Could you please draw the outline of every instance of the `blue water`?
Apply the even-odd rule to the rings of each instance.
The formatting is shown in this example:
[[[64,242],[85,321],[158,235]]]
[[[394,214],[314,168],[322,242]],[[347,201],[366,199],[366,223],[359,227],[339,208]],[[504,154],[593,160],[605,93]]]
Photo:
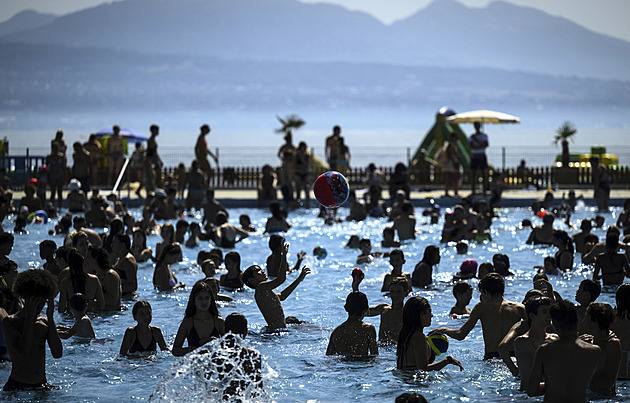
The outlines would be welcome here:
[[[289,262],[293,264],[300,249],[311,253],[315,246],[324,246],[329,252],[325,260],[317,260],[309,256],[305,262],[313,271],[283,304],[286,315],[292,315],[311,323],[290,327],[286,333],[270,335],[260,334],[265,322],[255,303],[252,289],[232,293],[235,302],[219,304],[220,313],[224,317],[233,312],[241,312],[248,318],[250,333],[245,341],[263,354],[265,388],[268,400],[283,402],[306,401],[338,402],[355,400],[368,401],[391,401],[404,391],[417,391],[432,401],[519,401],[528,397],[518,390],[518,383],[500,361],[481,361],[484,347],[479,323],[464,341],[451,341],[449,353],[463,362],[465,370],[461,372],[451,365],[439,372],[411,374],[395,371],[395,348],[380,349],[380,355],[361,362],[324,356],[330,332],[347,317],[343,307],[346,295],[351,291],[351,273],[358,251],[343,248],[350,234],[371,238],[375,250],[379,250],[382,229],[388,223],[377,219],[325,227],[314,209],[292,212],[288,218],[294,226],[286,236],[290,244]],[[64,352],[62,359],[47,358],[47,381],[61,388],[43,395],[26,392],[1,396],[2,400],[29,401],[36,399],[51,401],[146,401],[158,385],[168,381],[174,370],[187,361],[162,352],[148,358],[121,358],[118,353],[125,329],[135,324],[130,311],[133,301],[124,301],[129,310],[114,315],[93,315],[93,323],[99,342],[82,343],[70,340],[63,340]],[[465,258],[476,258],[479,262],[490,261],[493,253],[508,253],[516,277],[507,280],[505,298],[520,301],[532,284],[533,266],[542,264],[544,257],[555,252],[554,248],[524,245],[529,232],[516,229],[522,218],[533,218],[527,209],[502,209],[492,228],[493,242],[471,246],[468,255],[457,255],[453,246],[440,245],[442,260],[435,273],[435,285],[429,290],[415,289],[413,295],[422,295],[431,302],[434,316],[431,328],[442,326],[458,327],[463,320],[449,318],[447,314],[454,301],[449,280]],[[140,299],[148,300],[153,308],[153,325],[161,327],[168,345],[172,345],[187,302],[190,286],[203,275],[195,263],[198,250],[210,248],[207,243],[195,249],[184,249],[184,261],[173,267],[176,276],[188,285],[186,290],[169,293],[157,292],[152,285],[153,264],[140,264],[138,278]],[[232,223],[242,213],[248,213],[259,232],[236,246],[241,255],[243,269],[252,264],[263,265],[269,252],[268,239],[262,232],[268,214],[266,210],[232,209],[230,213]],[[28,227],[30,234],[17,237],[11,257],[18,263],[21,270],[40,267],[37,244],[45,237],[52,223]],[[418,217],[420,233],[417,240],[402,245],[406,261],[403,270],[409,272],[421,258],[425,247],[430,244],[438,244],[442,222],[434,226],[422,224],[422,217]],[[389,300],[380,290],[383,277],[391,269],[386,259],[377,259],[372,264],[361,266],[367,276],[360,288],[367,295],[372,306]],[[591,269],[577,263],[571,273],[550,281],[564,298],[573,300],[579,281],[592,275]],[[189,390],[173,390],[160,395],[167,400],[187,401],[214,400],[213,395],[197,396]],[[595,210],[579,205],[572,221],[577,227],[582,218],[595,216]],[[629,383],[619,382],[617,391],[620,400],[630,398]],[[0,364],[0,382],[4,383],[9,376],[10,364]],[[72,325],[72,320],[55,312],[57,324]],[[607,225],[615,222],[619,210],[605,214]],[[602,294],[598,301],[614,304],[614,294]],[[477,280],[471,280],[475,290],[471,305],[478,301]],[[148,245],[154,248],[159,236],[149,236]],[[286,285],[295,280],[297,273],[288,274]],[[377,317],[365,319],[378,327],[380,321]],[[345,218],[348,209],[341,208],[338,215]],[[13,224],[6,219],[3,227],[11,229]],[[605,230],[595,229],[595,233],[603,238]],[[566,224],[556,222],[557,228],[566,228]],[[55,237],[57,244],[62,244],[62,237]]]

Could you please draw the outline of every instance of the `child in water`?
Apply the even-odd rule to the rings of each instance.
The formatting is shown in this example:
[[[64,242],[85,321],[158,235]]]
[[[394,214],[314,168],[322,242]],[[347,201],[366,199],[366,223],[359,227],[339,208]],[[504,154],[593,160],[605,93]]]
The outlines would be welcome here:
[[[286,278],[287,265],[285,257],[289,247],[289,243],[285,243],[283,250],[280,268],[277,277],[272,280],[268,280],[267,274],[258,266],[251,266],[246,269],[242,277],[244,284],[255,290],[255,300],[267,323],[267,331],[271,331],[282,328],[285,328],[287,323],[301,323],[294,317],[289,317],[285,318],[281,302],[287,298],[311,270],[307,267],[303,268],[298,278],[279,294],[272,291],[285,282]]]
[[[402,327],[402,313],[404,304],[404,300],[409,294],[409,285],[408,280],[404,277],[396,277],[391,282],[389,288],[389,295],[391,299],[391,304],[384,303],[380,304],[375,307],[371,307],[367,316],[380,316],[379,336],[378,339],[380,345],[395,345],[397,341],[400,330]]]
[[[53,275],[43,270],[29,270],[19,274],[13,285],[13,289],[24,301],[24,306],[18,312],[3,319],[2,325],[8,352],[12,362],[11,373],[3,389],[5,391],[10,391],[30,389],[49,390],[53,387],[47,383],[45,371],[45,344],[47,343],[54,358],[61,358],[63,353],[63,346],[57,332],[54,320],[54,299],[57,293],[57,286]],[[46,316],[39,315],[41,311],[47,303]]]
[[[354,291],[348,295],[344,307],[348,314],[348,319],[343,323],[335,328],[331,335],[329,343],[327,348],[326,355],[339,355],[359,357],[378,354],[378,349],[376,337],[376,331],[374,325],[364,322],[363,319],[368,312],[369,308],[367,297],[362,292]]]
[[[453,295],[456,300],[456,304],[450,309],[449,315],[455,316],[458,315],[466,315],[471,313],[471,309],[466,306],[470,303],[473,293],[473,288],[469,283],[464,281],[460,281],[453,286]]]
[[[90,318],[86,315],[87,307],[87,302],[85,296],[80,293],[74,293],[70,299],[70,310],[75,319],[75,324],[71,327],[60,325],[57,326],[57,330],[60,338],[67,339],[74,336],[88,339],[92,339],[96,337]]]
[[[126,329],[120,349],[120,354],[124,356],[132,353],[149,352],[155,352],[158,345],[162,351],[169,349],[164,339],[161,329],[154,326],[150,326],[152,319],[152,309],[150,303],[142,300],[135,303],[132,309],[132,314],[138,325]]]

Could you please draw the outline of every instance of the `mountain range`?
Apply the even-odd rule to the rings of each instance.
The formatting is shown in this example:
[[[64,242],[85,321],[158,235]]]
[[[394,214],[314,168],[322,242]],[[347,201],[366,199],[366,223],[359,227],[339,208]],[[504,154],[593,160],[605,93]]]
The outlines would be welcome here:
[[[322,106],[348,103],[384,103],[407,105],[420,102],[441,105],[449,98],[472,104],[483,100],[498,103],[581,103],[630,105],[630,43],[587,30],[563,18],[551,16],[537,10],[497,1],[484,8],[469,8],[453,0],[437,0],[407,19],[386,25],[367,14],[325,4],[306,4],[293,0],[124,0],[94,7],[59,17],[24,12],[0,25],[0,108],[43,108],[48,105],[95,106],[134,104],[180,107],[184,104],[271,105],[275,102]]]

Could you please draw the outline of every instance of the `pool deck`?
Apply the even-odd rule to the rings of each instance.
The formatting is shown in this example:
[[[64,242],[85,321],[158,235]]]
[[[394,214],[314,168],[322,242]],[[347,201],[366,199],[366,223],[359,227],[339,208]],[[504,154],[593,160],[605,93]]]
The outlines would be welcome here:
[[[227,208],[245,207],[250,208],[258,207],[257,198],[257,191],[253,189],[216,189],[215,198]],[[412,188],[411,199],[416,207],[428,207],[432,199],[441,206],[453,206],[459,203],[460,198],[452,197],[443,197],[443,188],[429,189]],[[503,192],[501,204],[504,207],[529,207],[533,201],[544,198],[546,190],[532,190],[510,189]],[[610,200],[610,206],[621,207],[625,199],[630,198],[630,185],[624,189],[611,189]],[[132,190],[129,194],[126,189],[119,192],[121,200],[129,207],[140,207],[145,199],[137,197]],[[582,198],[587,206],[595,206],[592,188],[573,188],[578,199]],[[552,191],[557,202],[564,196],[568,195],[570,188],[562,188]],[[14,192],[14,199],[17,204],[23,196],[24,192]],[[470,189],[459,191],[460,197],[470,196]],[[382,196],[387,200],[390,196],[386,189]],[[109,191],[101,190],[101,195],[107,195]],[[316,200],[311,206],[317,206]],[[68,192],[64,191],[64,199]],[[315,200],[311,191],[311,199]],[[489,200],[489,195],[484,197]]]

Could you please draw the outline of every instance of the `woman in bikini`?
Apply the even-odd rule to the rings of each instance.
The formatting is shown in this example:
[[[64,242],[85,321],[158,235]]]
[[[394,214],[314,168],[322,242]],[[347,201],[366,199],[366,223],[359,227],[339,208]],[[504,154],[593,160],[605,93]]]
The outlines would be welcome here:
[[[435,354],[423,332],[424,328],[430,326],[432,316],[431,307],[428,301],[422,297],[412,297],[405,304],[403,310],[403,323],[401,331],[399,335],[397,349],[397,368],[401,370],[413,370],[438,371],[443,369],[446,365],[451,364],[458,366],[463,371],[463,365],[456,359],[451,356],[449,356],[435,363]]]
[[[181,247],[178,243],[174,243],[167,246],[159,257],[156,263],[153,278],[153,283],[156,288],[161,291],[169,291],[186,286],[183,282],[178,282],[169,265],[182,261],[182,251]]]
[[[574,252],[574,246],[572,241],[567,232],[562,230],[553,230],[553,245],[559,248],[554,257],[557,265],[557,268],[563,271],[569,271],[573,268]]]
[[[88,274],[84,269],[84,258],[78,251],[73,249],[68,254],[69,275],[62,279],[60,285],[60,291],[58,309],[59,313],[68,312],[70,307],[70,297],[76,293],[81,293],[86,297],[87,303],[87,312],[102,311],[105,307],[105,300],[102,287],[98,277],[92,274]]]
[[[133,319],[137,321],[137,325],[133,327],[129,327],[125,332],[120,351],[121,356],[134,353],[155,352],[159,346],[162,351],[169,349],[164,339],[161,329],[154,326],[150,326],[152,319],[152,308],[148,301],[137,301],[132,308]]]
[[[174,226],[170,223],[164,223],[160,228],[160,236],[162,237],[163,241],[156,243],[156,257],[161,256],[162,251],[169,245],[175,243],[175,230]]]
[[[219,315],[215,297],[209,285],[202,280],[196,283],[192,288],[186,309],[184,318],[180,325],[173,345],[172,352],[174,356],[182,356],[192,351],[214,339],[220,337],[225,334],[224,321]],[[187,347],[183,347],[185,338],[187,341]]]

